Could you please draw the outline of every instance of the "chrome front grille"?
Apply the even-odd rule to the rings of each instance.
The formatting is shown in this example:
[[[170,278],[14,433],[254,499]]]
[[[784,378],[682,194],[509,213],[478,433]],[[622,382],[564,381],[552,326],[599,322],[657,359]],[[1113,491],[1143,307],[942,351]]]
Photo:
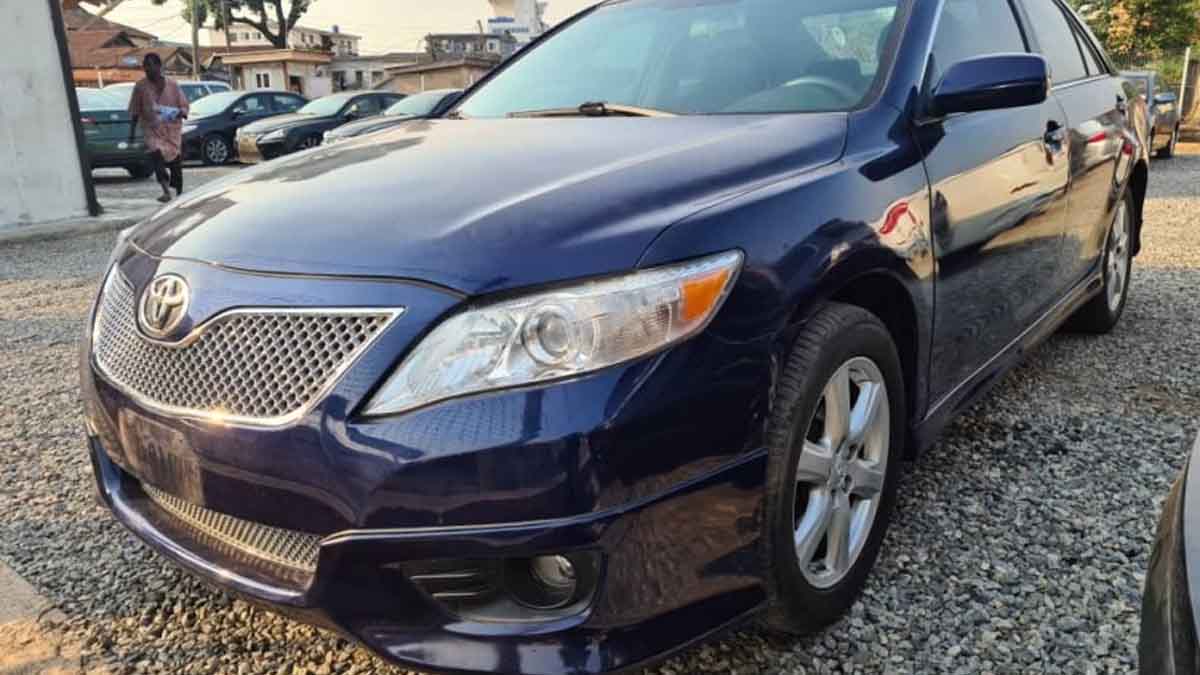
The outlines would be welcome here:
[[[114,269],[103,292],[93,339],[93,352],[99,369],[112,383],[151,407],[167,412],[262,425],[278,425],[293,422],[319,402],[337,380],[397,315],[398,311],[322,309],[306,310],[266,309],[240,309],[228,311],[199,326],[180,342],[168,344],[150,340],[139,331],[136,316],[138,302],[130,284]]]
[[[316,571],[321,536],[268,526],[240,519],[197,506],[143,483],[142,488],[148,497],[161,509],[179,523],[199,534],[217,541],[254,558],[310,575]]]

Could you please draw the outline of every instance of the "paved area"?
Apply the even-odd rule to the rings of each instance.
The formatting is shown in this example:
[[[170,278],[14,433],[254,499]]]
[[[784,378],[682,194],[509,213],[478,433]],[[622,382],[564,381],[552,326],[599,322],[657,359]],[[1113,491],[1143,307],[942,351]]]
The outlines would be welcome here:
[[[1120,328],[1106,337],[1055,336],[962,419],[904,476],[899,512],[864,598],[846,619],[820,635],[798,640],[782,640],[750,627],[702,644],[648,671],[646,675],[852,673],[1122,673],[1134,671],[1140,595],[1158,510],[1200,426],[1193,414],[1200,403],[1200,343],[1194,331],[1200,316],[1200,147],[1177,159],[1153,165],[1145,250],[1136,263],[1128,310]],[[0,375],[6,404],[0,409],[0,542],[0,561],[17,572],[61,612],[61,623],[39,626],[35,645],[50,644],[55,659],[66,653],[67,673],[106,668],[114,673],[397,673],[374,657],[337,636],[292,622],[212,590],[154,556],[96,506],[77,413],[76,338],[113,240],[111,233],[0,248]],[[114,184],[104,188],[133,193],[154,186]]]
[[[153,179],[132,179],[124,169],[100,169],[93,173],[98,200],[103,208],[101,216],[61,220],[14,227],[0,228],[0,246],[26,241],[56,239],[123,229],[153,214],[162,205],[155,200],[161,193]],[[198,187],[216,178],[239,170],[241,166],[206,167],[197,163],[185,168],[185,191]]]

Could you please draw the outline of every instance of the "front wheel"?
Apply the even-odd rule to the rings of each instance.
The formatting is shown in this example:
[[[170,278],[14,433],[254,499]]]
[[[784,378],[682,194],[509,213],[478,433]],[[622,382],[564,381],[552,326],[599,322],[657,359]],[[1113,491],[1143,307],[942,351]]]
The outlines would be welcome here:
[[[766,622],[770,628],[793,634],[811,633],[830,625],[845,613],[861,593],[879,551],[891,515],[902,461],[906,412],[903,380],[897,350],[885,326],[873,314],[854,306],[831,303],[810,320],[797,339],[781,376],[768,426],[769,455],[764,533],[769,600]]]
[[[1131,245],[1133,234],[1133,198],[1127,193],[1118,204],[1117,211],[1108,235],[1101,263],[1102,287],[1101,292],[1084,305],[1068,322],[1068,329],[1086,333],[1106,334],[1116,326],[1122,315],[1127,301],[1132,269]]]
[[[202,159],[205,164],[211,166],[223,165],[229,161],[232,155],[230,144],[225,138],[216,134],[207,137],[203,140],[202,153]]]

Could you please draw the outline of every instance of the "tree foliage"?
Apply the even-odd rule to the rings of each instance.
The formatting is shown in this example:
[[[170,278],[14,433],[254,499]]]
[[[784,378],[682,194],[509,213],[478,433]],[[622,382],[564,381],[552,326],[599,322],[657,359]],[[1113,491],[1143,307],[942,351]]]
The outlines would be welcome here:
[[[1200,32],[1200,0],[1070,0],[1104,44],[1107,52],[1119,61],[1128,62],[1158,58],[1172,52],[1181,51],[1195,40]]]
[[[286,48],[288,32],[309,9],[314,0],[225,0],[226,16],[221,15],[222,4],[220,0],[151,0],[156,5],[163,5],[173,1],[178,1],[182,5],[181,16],[190,23],[192,19],[192,10],[195,5],[199,25],[206,25],[211,17],[213,28],[222,29],[227,26],[245,25],[256,29],[277,48]]]

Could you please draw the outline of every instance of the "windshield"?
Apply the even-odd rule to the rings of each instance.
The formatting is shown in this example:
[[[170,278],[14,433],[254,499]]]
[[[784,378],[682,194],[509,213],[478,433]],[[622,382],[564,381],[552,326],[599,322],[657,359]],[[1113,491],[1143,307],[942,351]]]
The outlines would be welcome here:
[[[206,117],[222,113],[242,95],[238,92],[222,92],[203,97],[190,105],[190,117],[194,119]]]
[[[328,116],[336,114],[354,96],[344,95],[333,95],[314,100],[300,108],[297,112],[301,114],[305,114],[321,116]]]
[[[101,91],[116,96],[120,103],[120,107],[124,108],[128,106],[129,101],[132,95],[135,85],[131,83],[126,84],[110,85]]]
[[[388,108],[384,114],[388,116],[412,116],[416,117],[429,115],[434,109],[450,91],[432,91],[409,96]]]
[[[96,89],[77,88],[76,91],[80,109],[84,111],[95,110],[123,110],[126,106],[119,96]]]
[[[586,102],[602,102],[683,114],[796,112],[849,110],[861,103],[871,90],[900,0],[631,0],[599,7],[523,55],[470,96],[457,110],[466,117],[500,117],[520,112],[576,107]]]

